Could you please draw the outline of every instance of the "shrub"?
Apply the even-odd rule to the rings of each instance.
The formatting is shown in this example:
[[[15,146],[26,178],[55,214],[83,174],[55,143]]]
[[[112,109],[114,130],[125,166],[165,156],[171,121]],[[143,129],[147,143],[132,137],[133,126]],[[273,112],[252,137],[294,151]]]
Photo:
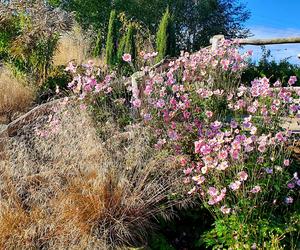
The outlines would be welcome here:
[[[251,82],[251,80],[257,77],[270,77],[270,82],[275,82],[278,80],[282,82],[282,83],[286,83],[291,75],[297,76],[298,80],[300,77],[300,69],[298,65],[295,65],[288,62],[288,58],[277,62],[272,57],[271,52],[263,47],[262,52],[264,53],[258,62],[252,61],[247,68],[243,74],[242,78],[242,82],[246,84]],[[297,82],[296,85],[300,85]]]
[[[62,93],[67,94],[68,88],[68,84],[71,80],[71,75],[67,72],[65,70],[65,66],[54,66],[48,76],[45,82],[39,89],[37,95],[36,101],[39,103],[47,101],[56,96],[57,98]]]
[[[51,65],[54,53],[56,49],[59,36],[61,32],[70,30],[72,23],[72,19],[71,15],[61,11],[51,9],[46,3],[33,1],[27,1],[26,4],[22,3],[14,2],[1,3],[0,8],[1,15],[0,26],[0,49],[1,57],[0,59],[11,65],[16,71],[24,74],[40,85],[45,81]]]
[[[289,78],[287,84],[290,88],[283,88],[280,82],[276,82],[273,87],[267,78],[254,79],[250,88],[243,86],[238,87],[242,71],[245,67],[247,58],[251,53],[240,55],[230,42],[224,41],[217,50],[212,52],[205,49],[193,55],[186,54],[170,64],[165,74],[151,72],[145,80],[144,98],[139,101],[143,103],[141,111],[144,115],[145,123],[153,127],[153,132],[157,137],[156,149],[168,148],[176,155],[182,155],[182,164],[186,167],[184,171],[186,176],[185,183],[193,186],[188,194],[197,194],[215,218],[217,226],[222,218],[228,224],[233,217],[234,222],[232,231],[236,231],[236,238],[233,242],[228,236],[219,246],[217,242],[221,239],[221,233],[215,234],[216,240],[213,245],[215,249],[222,247],[238,249],[255,244],[259,248],[274,241],[269,247],[278,245],[282,247],[287,243],[282,240],[281,235],[293,237],[293,231],[297,230],[297,222],[289,222],[294,212],[299,208],[298,185],[298,169],[289,168],[290,151],[288,147],[294,140],[289,131],[283,128],[284,117],[299,117],[299,91],[292,86],[298,81],[294,75]],[[273,234],[264,234],[261,230],[251,231],[251,228],[266,228]],[[245,230],[238,231],[238,225],[245,225]],[[236,242],[243,245],[236,248]],[[291,225],[288,230],[285,225]]]

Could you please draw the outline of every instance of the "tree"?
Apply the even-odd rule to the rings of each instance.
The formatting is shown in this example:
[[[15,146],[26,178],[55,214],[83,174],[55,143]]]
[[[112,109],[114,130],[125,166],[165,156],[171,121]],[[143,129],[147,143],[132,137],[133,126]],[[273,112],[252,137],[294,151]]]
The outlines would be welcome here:
[[[65,9],[74,12],[77,20],[84,28],[92,28],[96,30],[100,30],[104,40],[107,35],[107,28],[109,17],[109,13],[114,8],[118,13],[125,12],[128,18],[133,18],[147,26],[153,35],[156,33],[161,17],[168,6],[173,18],[177,44],[177,49],[194,50],[198,50],[200,47],[208,45],[210,37],[217,34],[222,34],[229,38],[239,38],[247,36],[250,32],[243,25],[245,21],[250,17],[245,5],[238,0],[158,0],[89,0],[63,0],[61,6]],[[50,0],[54,2],[59,0]]]
[[[136,50],[137,50],[135,42],[136,37],[135,36],[135,30],[133,25],[131,24],[129,24],[126,30],[126,32],[121,39],[119,43],[118,50],[118,61],[119,65],[118,66],[122,69],[123,73],[123,74],[127,74],[129,75],[133,73],[132,70],[132,69],[128,63],[123,62],[123,60],[122,56],[126,53],[131,55],[132,57],[133,63],[137,63],[136,62],[134,59],[136,58]]]
[[[106,54],[105,61],[106,59],[106,64],[110,66],[114,65],[116,63],[117,55],[117,41],[118,37],[117,26],[117,15],[115,10],[112,10],[110,16],[108,27],[108,31],[106,43]]]
[[[158,61],[162,60],[165,56],[170,55],[168,56],[173,56],[175,55],[176,45],[175,33],[173,23],[173,21],[168,8],[167,9],[163,16],[161,21],[157,32],[156,43],[156,48],[158,53],[157,60]]]
[[[127,53],[131,55],[132,57],[132,59],[134,59],[136,55],[135,56],[136,52],[134,36],[134,27],[131,25],[129,25],[129,26],[126,33],[124,49],[124,53]]]
[[[101,32],[98,32],[95,42],[95,45],[93,49],[93,57],[99,57],[101,55],[102,49],[102,45]]]

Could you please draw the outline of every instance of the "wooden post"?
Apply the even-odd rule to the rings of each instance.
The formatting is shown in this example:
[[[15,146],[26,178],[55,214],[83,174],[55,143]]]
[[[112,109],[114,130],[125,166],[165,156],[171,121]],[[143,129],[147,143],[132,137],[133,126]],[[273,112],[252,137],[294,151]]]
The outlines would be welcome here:
[[[212,43],[212,51],[216,50],[218,47],[219,42],[223,39],[224,39],[224,35],[217,35],[213,36],[210,40],[211,45]]]

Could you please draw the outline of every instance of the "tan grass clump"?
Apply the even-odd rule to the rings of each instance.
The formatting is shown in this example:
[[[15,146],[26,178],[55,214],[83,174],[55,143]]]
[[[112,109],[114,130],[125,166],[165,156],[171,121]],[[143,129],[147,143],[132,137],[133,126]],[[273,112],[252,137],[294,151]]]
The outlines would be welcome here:
[[[181,184],[181,171],[171,158],[163,152],[156,154],[151,145],[151,135],[144,127],[128,127],[125,132],[116,131],[108,141],[102,142],[98,139],[95,129],[87,111],[81,110],[78,105],[62,103],[57,107],[23,127],[15,137],[9,139],[6,151],[8,157],[0,163],[0,249],[116,249],[120,247],[135,246],[141,246],[144,242],[147,235],[155,226],[156,219],[160,216],[167,218],[173,215],[173,208],[177,205],[184,205],[183,194],[187,191]]]
[[[10,123],[15,112],[23,112],[29,109],[29,108],[33,103],[35,96],[35,92],[33,88],[26,86],[26,83],[24,81],[13,76],[12,72],[6,68],[0,68],[0,116],[6,116],[6,117]]]
[[[90,59],[97,65],[102,68],[107,67],[105,61],[104,57],[104,53],[97,58],[92,57],[91,52],[92,45],[93,41],[91,31],[83,31],[81,27],[77,23],[70,32],[68,32],[61,36],[60,41],[59,39],[58,47],[55,53],[53,59],[54,66],[67,65],[70,61],[74,61],[78,64],[87,63]]]
[[[91,40],[88,35],[85,34],[78,24],[73,27],[73,29],[69,32],[64,34],[60,39],[58,45],[58,47],[53,59],[54,65],[68,65],[66,64],[74,59],[77,63],[81,63],[85,61],[88,57],[91,44]]]

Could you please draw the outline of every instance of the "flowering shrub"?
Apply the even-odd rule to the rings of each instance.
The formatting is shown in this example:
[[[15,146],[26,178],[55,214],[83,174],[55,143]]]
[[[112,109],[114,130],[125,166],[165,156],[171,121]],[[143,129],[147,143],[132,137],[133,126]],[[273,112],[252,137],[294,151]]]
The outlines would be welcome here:
[[[146,124],[152,126],[158,138],[156,145],[157,149],[168,148],[178,155],[182,155],[182,163],[185,183],[192,186],[189,195],[198,194],[206,206],[217,219],[234,217],[240,224],[257,225],[255,221],[259,216],[268,220],[278,212],[287,209],[295,203],[299,189],[296,171],[293,179],[290,175],[290,165],[288,145],[293,141],[291,131],[282,127],[286,117],[299,117],[299,106],[298,101],[300,92],[291,86],[298,80],[293,75],[288,82],[290,88],[281,87],[281,83],[277,82],[272,86],[267,77],[253,80],[251,87],[247,88],[240,84],[240,74],[246,66],[246,61],[251,52],[241,55],[231,42],[224,41],[218,49],[214,52],[204,49],[194,55],[184,54],[175,61],[170,63],[165,75],[151,72],[145,82],[144,97],[143,101],[147,103],[142,110]],[[250,236],[247,241],[261,247],[266,240],[270,240],[271,235],[263,235],[259,233],[249,232]],[[243,242],[244,233],[240,233],[235,240]],[[234,247],[230,243],[225,242],[226,247]],[[283,231],[276,231],[275,234],[288,233]]]
[[[216,219],[215,229],[205,235],[204,240],[207,245],[237,249],[254,249],[264,247],[274,247],[283,238],[279,236],[293,231],[298,220],[291,221],[293,212],[299,205],[299,179],[297,169],[293,172],[293,164],[288,147],[294,139],[289,129],[283,126],[287,118],[299,117],[300,106],[298,102],[300,91],[293,87],[298,78],[292,76],[288,82],[289,88],[283,87],[279,81],[271,85],[269,78],[259,78],[252,81],[250,89],[240,83],[242,71],[247,67],[247,61],[252,53],[240,54],[236,43],[224,40],[215,51],[205,48],[194,54],[184,53],[175,61],[170,62],[166,70],[161,72],[144,68],[146,76],[141,87],[130,86],[130,104],[140,112],[146,126],[150,126],[156,139],[155,147],[159,150],[163,148],[180,157],[183,169],[184,183],[192,187],[187,195],[198,195]],[[84,97],[89,92],[101,91],[109,95],[110,81],[104,80],[100,84],[89,73],[79,77],[71,87],[75,91],[79,88],[80,97]],[[216,232],[228,223],[227,234]],[[130,55],[124,55],[123,60],[130,62]],[[270,229],[270,233],[262,233],[263,228]],[[245,225],[244,229],[238,230],[241,225]],[[291,223],[289,230],[285,223]],[[233,242],[231,234],[235,234]],[[87,73],[92,71],[87,67]]]

